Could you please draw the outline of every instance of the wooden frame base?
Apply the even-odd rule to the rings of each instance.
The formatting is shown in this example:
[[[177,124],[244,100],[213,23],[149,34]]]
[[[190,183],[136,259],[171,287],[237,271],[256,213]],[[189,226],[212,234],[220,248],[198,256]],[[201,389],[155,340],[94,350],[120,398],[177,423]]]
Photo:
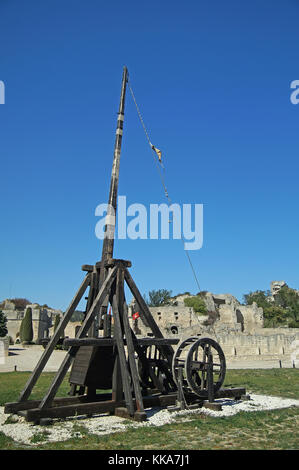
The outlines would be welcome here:
[[[138,421],[142,421],[146,419],[146,412],[136,410],[132,416],[126,408],[125,400],[116,401],[111,399],[111,394],[99,394],[94,397],[92,403],[87,395],[81,396],[66,397],[54,399],[50,408],[43,409],[39,408],[41,401],[35,400],[24,402],[19,402],[7,403],[5,406],[5,413],[14,413],[24,417],[29,422],[38,423],[41,418],[64,418],[72,416],[85,415],[90,416],[96,414],[103,414],[108,413]],[[158,394],[143,396],[144,408],[158,407],[163,408],[175,405],[177,404],[177,393],[171,393],[166,395]],[[215,399],[224,398],[232,398],[239,399],[247,394],[245,388],[229,388],[221,389],[215,393]],[[200,399],[196,394],[187,397],[187,401],[192,407],[197,406],[206,406],[206,399]],[[134,406],[137,401],[133,398]]]
[[[156,407],[164,407],[179,404],[178,390],[171,372],[171,368],[174,351],[172,347],[180,340],[164,338],[149,309],[127,269],[129,262],[122,260],[109,260],[109,271],[100,283],[99,266],[95,265],[92,271],[88,268],[86,276],[52,337],[20,396],[19,401],[5,404],[5,413],[16,413],[24,417],[27,421],[37,423],[44,419],[61,418],[80,415],[104,414],[108,413],[139,421],[146,420],[145,408]],[[89,295],[84,320],[75,338],[65,340],[64,344],[68,347],[66,355],[49,388],[42,400],[28,400],[32,390],[44,368],[71,316],[89,286]],[[124,290],[125,281],[139,306],[139,313],[142,319],[151,329],[153,336],[139,339],[135,335],[130,325]],[[112,305],[114,321],[114,330],[113,337],[106,336],[101,338],[93,336],[95,320],[100,311],[108,306],[108,301]],[[56,398],[57,391],[72,363],[76,374],[70,376],[71,389],[69,397]],[[230,397],[239,398],[247,393],[243,387],[233,389],[221,389],[209,398],[210,403],[216,398]],[[84,362],[78,352],[90,347],[99,353],[103,352],[104,360],[88,359]],[[193,391],[184,397],[188,406],[197,405],[202,407],[207,398],[198,397]],[[158,348],[159,357],[152,359],[146,356],[146,347]],[[138,357],[144,373],[141,377],[135,358]],[[100,394],[95,392],[100,389],[111,389],[112,393]],[[94,374],[104,375],[99,382],[94,382]],[[105,356],[108,347],[113,352]],[[110,375],[109,383],[102,380]],[[160,371],[164,381],[160,380]],[[109,319],[106,314],[106,324]]]
[[[141,362],[147,361],[144,350],[150,344],[158,348],[170,368],[173,352],[172,346],[179,340],[164,338],[141,295],[127,268],[132,264],[128,260],[110,259],[103,262],[97,263],[92,268],[88,265],[87,274],[49,342],[20,395],[18,403],[6,403],[5,413],[18,412],[29,421],[37,421],[42,418],[62,417],[73,416],[79,413],[90,415],[101,412],[115,412],[115,408],[120,408],[117,413],[122,415],[127,414],[133,419],[145,419],[146,415],[144,411],[143,394],[152,393],[151,389],[145,391],[140,379],[135,358],[136,354]],[[72,315],[87,289],[89,290],[84,320],[75,338],[66,340],[64,345],[69,348],[48,390],[40,401],[28,400],[32,390],[44,369]],[[130,325],[124,289],[125,281],[140,307],[140,317],[152,329],[153,337],[149,338],[137,339]],[[103,355],[107,347],[114,348],[104,366],[97,367],[98,362],[91,353],[90,360],[78,352],[84,351],[84,347],[95,348],[98,352],[102,347]],[[72,365],[72,372],[77,365],[76,373],[70,376],[70,397],[63,399],[55,398],[58,390],[66,374]],[[105,321],[104,338],[99,338],[96,326],[99,316]],[[114,321],[113,338],[108,324],[111,319],[107,314],[108,301],[112,306]],[[97,396],[96,389],[111,389],[112,393],[110,399],[104,401],[102,395]],[[149,364],[149,372],[155,387],[159,385],[153,366]],[[165,380],[171,391],[175,391],[175,386],[170,373]],[[104,378],[110,374],[109,385],[101,386]],[[93,381],[94,373],[99,375],[99,383]],[[125,406],[127,413],[122,410]],[[161,386],[160,393],[164,393]],[[74,395],[79,392],[80,396]]]

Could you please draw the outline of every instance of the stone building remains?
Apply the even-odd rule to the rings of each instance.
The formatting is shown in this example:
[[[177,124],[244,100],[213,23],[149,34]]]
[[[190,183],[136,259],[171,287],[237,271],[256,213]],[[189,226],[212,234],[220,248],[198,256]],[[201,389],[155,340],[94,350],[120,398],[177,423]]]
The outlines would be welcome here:
[[[170,305],[149,308],[153,317],[165,337],[177,336],[180,340],[194,335],[210,337],[216,340],[221,346],[226,356],[231,360],[242,357],[242,359],[250,358],[271,359],[291,356],[299,365],[299,333],[297,328],[264,328],[263,309],[257,306],[255,302],[251,305],[241,305],[235,297],[230,294],[214,294],[208,291],[202,296],[207,308],[208,315],[197,314],[192,308],[185,306],[184,299],[190,295],[181,295],[171,299]],[[146,336],[151,334],[149,329],[135,313],[140,309],[134,300],[129,307],[131,326],[137,336]],[[276,294],[285,283],[284,281],[274,281],[271,285],[272,296]]]
[[[14,342],[17,340],[17,335],[20,330],[21,323],[27,309],[31,307],[32,314],[33,336],[33,342],[38,343],[43,339],[49,337],[50,330],[54,323],[54,319],[57,314],[62,315],[62,311],[49,308],[42,307],[37,304],[29,304],[22,310],[18,309],[13,302],[9,300],[4,300],[4,307],[1,309],[7,319],[8,334]]]
[[[180,295],[172,298],[169,305],[157,307],[150,307],[151,314],[165,337],[177,337],[182,340],[190,336],[207,336],[215,339],[221,346],[225,354],[229,360],[250,358],[260,359],[291,358],[299,365],[299,333],[297,328],[263,328],[263,309],[258,307],[256,303],[249,305],[241,305],[236,298],[230,294],[214,294],[210,292],[204,292],[203,297],[208,313],[204,315],[196,313],[193,308],[185,306],[184,299],[190,295]],[[38,344],[44,339],[53,336],[54,317],[58,314],[63,315],[62,311],[42,307],[37,304],[31,304],[26,306],[25,310],[18,310],[13,302],[6,300],[2,309],[7,319],[8,334],[15,342],[27,307],[31,309],[34,335],[33,341]],[[136,314],[140,309],[133,300],[129,306],[129,320],[133,330],[137,336],[147,336],[152,334],[150,329]],[[65,331],[65,336],[74,337],[76,330],[80,327],[80,322],[70,322]],[[272,281],[271,286],[271,292],[273,299],[281,287],[287,284],[283,281]]]

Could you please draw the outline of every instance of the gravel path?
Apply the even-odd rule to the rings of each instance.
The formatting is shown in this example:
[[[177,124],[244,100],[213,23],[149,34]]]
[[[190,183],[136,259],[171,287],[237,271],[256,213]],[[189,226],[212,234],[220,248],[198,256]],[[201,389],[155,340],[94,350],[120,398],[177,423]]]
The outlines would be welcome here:
[[[7,372],[14,371],[16,366],[16,371],[33,371],[36,365],[44,350],[44,349],[41,345],[28,346],[14,345],[9,348],[9,356],[4,358],[4,364],[0,363],[0,372]],[[61,363],[67,352],[59,350],[54,350],[44,370],[53,372],[58,370]]]
[[[25,419],[16,415],[8,415],[4,414],[4,408],[0,406],[0,430],[6,435],[11,437],[16,441],[24,444],[35,445],[40,442],[54,442],[66,440],[72,437],[82,438],[79,426],[86,428],[91,434],[102,435],[126,431],[127,427],[144,427],[161,426],[176,422],[178,417],[182,420],[188,421],[192,418],[192,414],[198,414],[199,410],[181,411],[171,412],[165,409],[162,410],[153,408],[146,410],[148,418],[146,422],[138,423],[133,421],[128,424],[127,420],[114,416],[101,415],[90,418],[81,417],[69,418],[64,421],[55,420],[51,426],[37,426],[26,422]],[[201,407],[200,412],[210,416],[221,417],[231,416],[241,411],[255,411],[279,409],[294,406],[299,406],[299,400],[274,397],[254,394],[250,394],[251,399],[249,401],[237,402],[230,399],[216,400],[223,405],[222,411],[215,411]],[[39,438],[39,442],[35,443],[31,440],[35,441]],[[7,420],[11,424],[6,424]]]

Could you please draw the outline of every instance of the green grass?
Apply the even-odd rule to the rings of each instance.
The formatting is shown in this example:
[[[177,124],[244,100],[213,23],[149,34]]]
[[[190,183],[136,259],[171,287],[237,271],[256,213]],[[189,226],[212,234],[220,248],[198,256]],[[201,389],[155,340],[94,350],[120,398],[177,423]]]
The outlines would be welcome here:
[[[180,420],[176,423],[160,427],[142,428],[135,429],[129,426],[125,433],[119,432],[104,436],[91,435],[83,426],[75,422],[73,428],[70,440],[54,443],[46,443],[46,432],[36,434],[33,439],[35,445],[30,448],[37,449],[56,449],[67,450],[71,449],[126,450],[153,449],[165,450],[246,449],[272,450],[279,449],[287,450],[299,448],[298,430],[299,418],[299,408],[292,407],[287,409],[247,413],[241,412],[231,417],[223,418],[214,418],[199,414],[192,415],[192,420],[187,422]],[[265,369],[245,370],[228,370],[225,381],[225,386],[244,386],[247,392],[299,399],[299,374],[297,369]],[[16,401],[30,374],[21,372],[0,373],[0,406],[9,401]],[[54,373],[44,373],[34,389],[31,398],[37,399],[43,396],[53,377]],[[20,445],[0,432],[0,449],[27,449],[31,446]],[[69,389],[67,377],[59,389],[59,396],[66,396]]]
[[[249,391],[253,393],[299,399],[299,373],[298,369],[282,369],[279,368],[275,369],[255,369],[251,370],[247,369],[235,370],[228,370],[225,379],[224,386],[228,387],[232,386],[233,387],[244,386]]]
[[[2,406],[7,402],[12,402],[17,401],[19,396],[27,381],[30,376],[30,372],[4,372],[0,374],[0,406]],[[54,373],[48,372],[44,372],[33,389],[30,399],[38,399],[43,397],[43,395],[49,387],[54,376]],[[68,377],[66,377],[59,388],[59,392],[57,396],[67,396],[69,389]]]
[[[33,443],[37,443],[42,442],[47,440],[49,433],[50,435],[49,431],[45,430],[45,431],[35,433],[31,438],[31,442]]]
[[[204,450],[224,449],[237,450],[265,450],[294,449],[298,448],[298,435],[299,413],[298,409],[290,408],[284,410],[247,413],[243,412],[228,418],[215,418],[199,415],[193,417],[192,421],[166,425],[160,427],[129,429],[124,433],[119,433],[103,436],[84,434],[81,439],[72,439],[63,442],[55,443],[55,449],[64,450],[74,449],[121,450]],[[53,444],[40,444],[37,449],[49,450],[54,448]]]

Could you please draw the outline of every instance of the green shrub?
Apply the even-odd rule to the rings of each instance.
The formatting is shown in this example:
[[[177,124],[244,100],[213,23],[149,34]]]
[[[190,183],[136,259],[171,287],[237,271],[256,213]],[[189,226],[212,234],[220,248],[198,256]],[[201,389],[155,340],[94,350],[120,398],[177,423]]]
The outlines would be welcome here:
[[[31,343],[33,339],[33,335],[32,316],[32,310],[29,306],[26,310],[24,318],[22,321],[21,325],[20,334],[21,339],[20,337],[22,343]]]
[[[58,314],[55,315],[54,326],[54,332],[55,332],[60,322],[60,315]]]
[[[14,303],[15,306],[17,310],[23,310],[25,309],[27,305],[33,303],[29,300],[24,298],[16,298],[12,299],[7,299]]]
[[[7,325],[7,319],[5,315],[4,315],[2,311],[0,311],[0,337],[4,337],[6,336],[8,332]]]
[[[63,344],[63,340],[65,336],[65,332],[63,330],[60,335],[60,338],[58,342],[55,347],[55,349],[59,350],[63,350],[64,348]],[[56,314],[55,316],[54,323],[54,328],[53,326],[54,332],[55,332],[61,320],[61,318],[60,314]]]
[[[270,291],[262,291],[260,290],[244,295],[245,304],[250,305],[255,301],[258,306],[263,308],[264,322],[264,327],[277,327],[286,326],[294,328],[297,328],[299,323],[299,297],[296,291],[284,285],[275,296],[273,301],[272,295]]]
[[[207,309],[205,303],[203,299],[200,295],[196,295],[196,296],[189,297],[184,299],[184,304],[188,307],[190,307],[194,309],[195,313],[201,314],[203,315],[207,313]]]

